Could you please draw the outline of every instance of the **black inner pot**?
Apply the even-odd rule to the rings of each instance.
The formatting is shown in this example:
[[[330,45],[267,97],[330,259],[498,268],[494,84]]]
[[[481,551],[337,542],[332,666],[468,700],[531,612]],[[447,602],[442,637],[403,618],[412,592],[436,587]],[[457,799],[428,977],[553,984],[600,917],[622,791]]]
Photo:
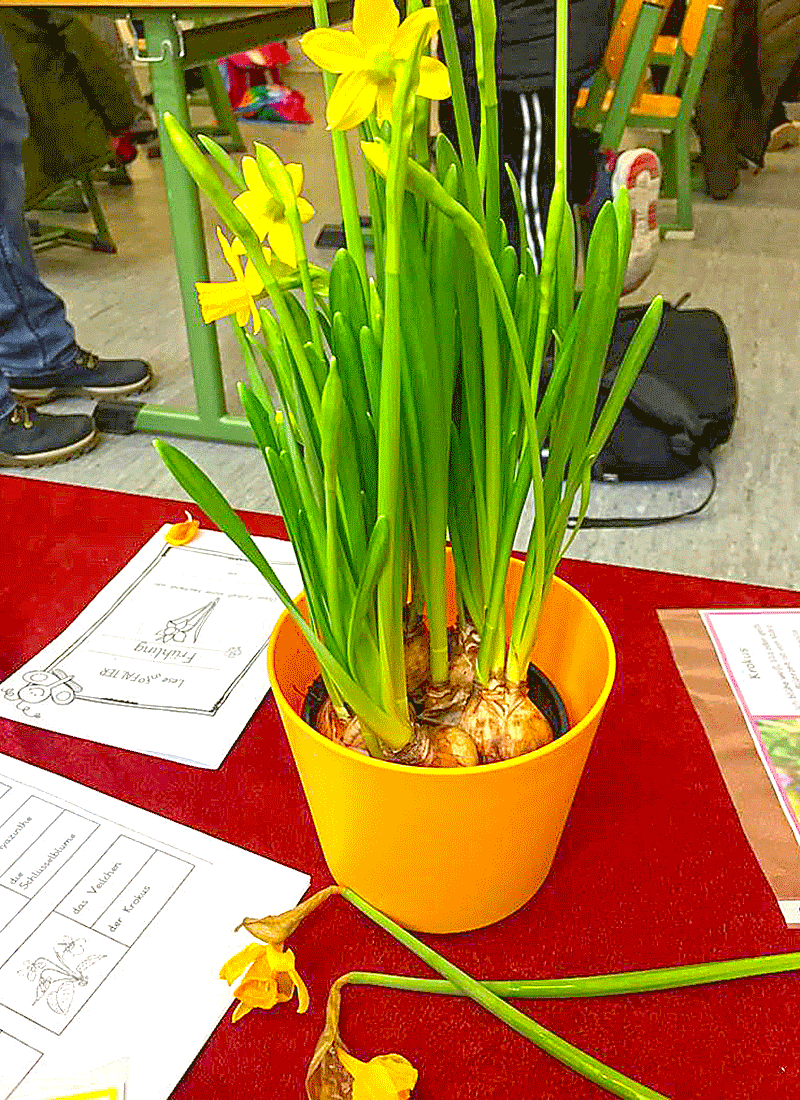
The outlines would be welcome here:
[[[554,739],[560,737],[569,730],[569,719],[563,702],[553,683],[532,663],[528,668],[527,682],[529,698],[540,710],[552,727]],[[311,684],[300,715],[305,723],[316,729],[317,716],[322,705],[327,697],[327,692],[321,675]]]

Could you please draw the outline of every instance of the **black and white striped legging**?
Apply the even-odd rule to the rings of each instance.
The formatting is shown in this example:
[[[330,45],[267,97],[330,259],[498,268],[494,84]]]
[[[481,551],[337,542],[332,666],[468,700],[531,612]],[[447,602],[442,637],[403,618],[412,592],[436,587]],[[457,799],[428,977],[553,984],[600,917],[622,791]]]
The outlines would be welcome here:
[[[520,185],[526,237],[538,268],[542,258],[549,205],[555,178],[554,142],[555,138],[555,102],[552,88],[525,92],[501,90],[499,98],[500,161],[508,163]],[[516,247],[520,239],[513,193],[505,172],[501,168],[501,212],[506,223],[510,243]],[[441,129],[457,147],[454,118],[449,101],[443,101],[439,108],[439,121]],[[470,95],[470,114],[474,132],[478,125],[477,105]],[[570,116],[577,100],[578,88],[568,90],[568,101]]]

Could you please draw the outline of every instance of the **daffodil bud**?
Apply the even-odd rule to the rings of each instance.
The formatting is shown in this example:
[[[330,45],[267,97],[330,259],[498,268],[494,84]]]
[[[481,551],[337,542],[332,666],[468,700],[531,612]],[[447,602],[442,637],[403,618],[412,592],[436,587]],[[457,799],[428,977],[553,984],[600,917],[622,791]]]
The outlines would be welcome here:
[[[326,483],[335,481],[341,446],[341,432],[344,414],[343,393],[335,358],[331,358],[328,376],[323,389],[321,407],[320,430],[322,453],[322,459]]]

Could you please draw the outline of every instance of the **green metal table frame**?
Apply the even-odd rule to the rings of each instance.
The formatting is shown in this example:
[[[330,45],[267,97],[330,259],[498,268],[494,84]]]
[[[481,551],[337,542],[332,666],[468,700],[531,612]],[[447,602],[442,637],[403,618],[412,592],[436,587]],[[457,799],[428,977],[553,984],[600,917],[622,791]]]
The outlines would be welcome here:
[[[202,322],[194,284],[209,279],[208,263],[198,190],[174,153],[162,122],[163,113],[169,111],[186,127],[191,126],[183,76],[184,70],[263,44],[297,36],[314,26],[311,7],[262,9],[178,5],[174,8],[137,7],[135,3],[127,8],[113,3],[93,5],[92,11],[104,10],[118,18],[136,19],[143,23],[146,48],[140,59],[149,63],[154,109],[157,116],[163,168],[196,400],[195,411],[152,404],[138,407],[132,424],[133,430],[244,444],[255,443],[246,419],[229,414],[225,401],[219,346],[215,327]],[[209,89],[217,119],[235,141],[239,131],[217,72],[219,88]],[[333,0],[329,5],[331,25],[351,18],[351,0]],[[196,21],[192,29],[180,30],[180,21]],[[205,69],[214,81],[214,69]]]

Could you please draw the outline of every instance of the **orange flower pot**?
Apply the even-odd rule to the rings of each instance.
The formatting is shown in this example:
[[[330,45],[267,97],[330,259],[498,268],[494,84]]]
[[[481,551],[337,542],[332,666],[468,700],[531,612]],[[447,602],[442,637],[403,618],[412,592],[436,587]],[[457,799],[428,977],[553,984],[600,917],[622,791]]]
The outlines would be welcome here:
[[[508,761],[467,769],[430,769],[391,764],[353,752],[321,736],[299,717],[308,689],[319,673],[315,656],[286,612],[278,620],[268,647],[269,677],[327,864],[337,884],[346,885],[407,928],[444,934],[484,927],[513,913],[533,896],[547,877],[598,725],[614,679],[616,661],[612,639],[600,615],[580,593],[556,577],[545,604],[533,660],[560,692],[570,718],[571,730],[541,750]],[[506,591],[506,615],[511,617],[523,563],[513,559]],[[452,583],[450,615],[456,619]]]

